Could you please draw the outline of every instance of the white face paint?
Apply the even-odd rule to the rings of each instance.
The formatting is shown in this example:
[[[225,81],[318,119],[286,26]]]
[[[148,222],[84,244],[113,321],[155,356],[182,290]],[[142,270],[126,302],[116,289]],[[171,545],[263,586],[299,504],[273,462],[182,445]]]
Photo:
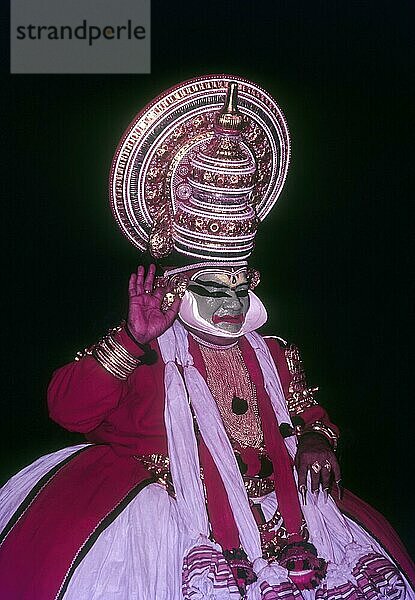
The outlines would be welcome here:
[[[187,289],[195,299],[200,316],[209,324],[214,326],[216,330],[231,334],[240,332],[250,305],[249,291],[249,285],[247,277],[247,270],[243,268],[236,271],[224,270],[207,270],[199,272],[193,275]]]

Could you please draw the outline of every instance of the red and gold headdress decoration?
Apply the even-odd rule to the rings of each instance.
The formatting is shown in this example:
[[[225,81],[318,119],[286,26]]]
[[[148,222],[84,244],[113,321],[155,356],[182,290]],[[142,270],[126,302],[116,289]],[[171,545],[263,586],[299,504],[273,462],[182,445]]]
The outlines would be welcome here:
[[[229,75],[213,75],[189,80],[166,91],[143,109],[126,130],[114,157],[110,177],[110,197],[115,218],[127,238],[142,251],[148,251],[156,259],[167,257],[174,251],[187,257],[190,264],[201,261],[232,265],[247,259],[252,251],[258,223],[265,218],[279,197],[287,174],[290,149],[288,129],[283,114],[271,96],[253,82]]]

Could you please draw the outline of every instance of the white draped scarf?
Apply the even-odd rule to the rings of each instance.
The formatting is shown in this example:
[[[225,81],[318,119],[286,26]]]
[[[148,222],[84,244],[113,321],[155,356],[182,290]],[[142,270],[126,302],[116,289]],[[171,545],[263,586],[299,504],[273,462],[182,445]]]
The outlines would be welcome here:
[[[165,389],[166,395],[165,416],[171,472],[180,513],[194,539],[200,536],[207,537],[209,533],[205,502],[200,475],[200,467],[194,428],[192,410],[196,418],[198,427],[218,470],[224,485],[238,530],[241,543],[249,559],[253,563],[262,557],[261,543],[258,529],[250,508],[243,481],[239,474],[239,470],[233,450],[226,433],[215,401],[204,379],[194,365],[188,346],[188,333],[177,320],[158,340],[162,357],[165,363]],[[290,421],[280,380],[271,356],[265,343],[257,333],[250,333],[246,337],[256,352],[276,416],[279,421]],[[295,442],[292,438],[288,443],[290,453],[295,453]],[[180,373],[178,366],[183,367],[183,378]],[[264,567],[262,562],[257,566]]]

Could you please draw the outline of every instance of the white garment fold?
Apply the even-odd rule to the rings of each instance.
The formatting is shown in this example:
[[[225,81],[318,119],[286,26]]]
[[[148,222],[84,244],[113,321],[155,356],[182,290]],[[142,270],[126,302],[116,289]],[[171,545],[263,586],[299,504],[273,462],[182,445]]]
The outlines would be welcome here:
[[[189,401],[194,411],[199,429],[220,474],[225,487],[238,530],[243,548],[252,562],[262,555],[259,531],[249,506],[248,499],[232,447],[227,436],[215,401],[204,379],[193,365],[193,361],[188,348],[188,333],[177,320],[172,327],[158,339],[162,356],[166,363],[165,379],[166,397],[166,426],[173,485],[186,492],[177,497],[177,502],[183,506],[179,510],[187,515],[191,529],[196,531],[200,524],[206,522],[206,510],[201,489],[196,484],[196,480],[200,482],[200,469]],[[173,371],[169,365],[174,356],[182,368],[186,388],[179,385],[177,378],[178,371]],[[185,446],[185,460],[175,452],[177,436],[181,441],[181,446]],[[180,419],[171,419],[172,406],[184,416]],[[182,392],[187,389],[188,396]]]

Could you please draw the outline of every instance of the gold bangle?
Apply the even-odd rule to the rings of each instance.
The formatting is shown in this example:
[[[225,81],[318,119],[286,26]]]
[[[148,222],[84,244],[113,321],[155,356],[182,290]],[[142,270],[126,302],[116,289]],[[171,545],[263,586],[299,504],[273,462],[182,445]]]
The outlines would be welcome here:
[[[101,348],[95,347],[92,353],[93,358],[108,372],[114,376],[120,379],[126,379],[126,374],[124,370],[120,367],[117,364],[113,359],[109,358],[107,354],[103,352]]]
[[[108,334],[103,337],[92,349],[91,354],[105,370],[120,380],[126,380],[137,367],[142,364],[141,360],[133,355],[128,351],[114,338],[114,334],[120,331],[121,327],[117,327],[110,330]]]

